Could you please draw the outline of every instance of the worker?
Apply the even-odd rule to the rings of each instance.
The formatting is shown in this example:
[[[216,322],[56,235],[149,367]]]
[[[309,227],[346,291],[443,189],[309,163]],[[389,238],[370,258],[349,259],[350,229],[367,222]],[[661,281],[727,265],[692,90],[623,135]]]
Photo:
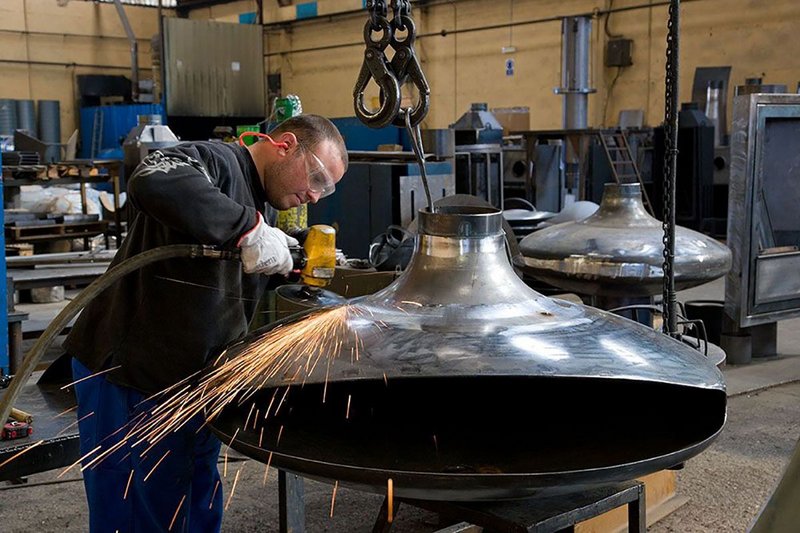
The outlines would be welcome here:
[[[349,162],[341,134],[329,120],[316,115],[301,115],[288,119],[251,146],[218,142],[185,143],[147,155],[128,180],[128,195],[137,212],[111,266],[152,248],[176,244],[200,244],[241,251],[241,261],[179,258],[152,264],[129,275],[93,300],[83,311],[63,345],[72,360],[77,398],[81,454],[107,449],[126,433],[119,429],[158,405],[152,396],[199,371],[228,344],[245,334],[270,275],[285,275],[293,268],[289,247],[298,242],[270,224],[276,212],[316,201],[333,193]],[[83,472],[92,532],[220,531],[222,516],[222,493],[217,465],[220,443],[199,416],[152,448],[128,445]]]

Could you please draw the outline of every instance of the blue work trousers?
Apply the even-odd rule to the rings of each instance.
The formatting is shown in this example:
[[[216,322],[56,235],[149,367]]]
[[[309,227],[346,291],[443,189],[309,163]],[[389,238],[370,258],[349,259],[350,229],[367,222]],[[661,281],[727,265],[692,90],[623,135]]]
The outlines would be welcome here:
[[[203,417],[197,416],[177,432],[171,433],[140,457],[150,444],[143,443],[131,448],[132,441],[98,463],[84,470],[83,474],[90,514],[90,532],[95,533],[145,533],[165,531],[180,532],[220,532],[222,517],[222,489],[217,463],[221,443],[203,424]],[[156,404],[137,391],[111,383],[102,374],[75,384],[78,403],[80,446],[82,456],[101,445],[100,453],[116,443],[128,432],[120,429],[140,413],[151,411]],[[93,373],[73,357],[72,366],[75,381],[89,376]],[[84,465],[91,461],[95,454],[83,460]]]

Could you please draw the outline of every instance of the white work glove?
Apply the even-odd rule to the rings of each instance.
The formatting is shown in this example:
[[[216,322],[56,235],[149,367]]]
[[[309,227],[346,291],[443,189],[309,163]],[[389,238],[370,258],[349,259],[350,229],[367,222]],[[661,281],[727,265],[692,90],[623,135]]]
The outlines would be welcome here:
[[[266,224],[261,214],[258,212],[258,221],[255,226],[242,236],[237,244],[241,249],[241,258],[244,272],[249,274],[256,273],[268,275],[277,274],[287,275],[292,269],[293,263],[288,246],[298,246],[299,242],[282,231]]]

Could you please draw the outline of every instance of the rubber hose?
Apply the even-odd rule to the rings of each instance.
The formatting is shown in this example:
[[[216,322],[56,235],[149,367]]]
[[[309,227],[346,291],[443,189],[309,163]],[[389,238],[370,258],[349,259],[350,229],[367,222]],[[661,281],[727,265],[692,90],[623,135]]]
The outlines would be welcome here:
[[[67,325],[92,299],[126,275],[155,262],[175,258],[205,258],[235,260],[239,258],[239,251],[221,251],[208,246],[188,244],[184,245],[171,245],[155,248],[136,255],[112,267],[88,286],[63,309],[53,320],[26,355],[0,402],[0,421],[6,421],[13,405],[22,388],[28,381],[36,366],[52,342]]]

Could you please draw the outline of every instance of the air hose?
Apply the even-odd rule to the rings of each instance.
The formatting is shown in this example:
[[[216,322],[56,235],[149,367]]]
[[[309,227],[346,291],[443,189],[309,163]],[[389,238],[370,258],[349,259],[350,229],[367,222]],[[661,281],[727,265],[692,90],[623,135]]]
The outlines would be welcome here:
[[[226,260],[239,260],[239,251],[222,251],[209,246],[185,244],[163,246],[140,253],[112,267],[88,286],[57,315],[24,358],[0,403],[0,421],[6,421],[14,402],[52,342],[69,323],[92,299],[126,275],[155,262],[176,258],[206,258]]]

